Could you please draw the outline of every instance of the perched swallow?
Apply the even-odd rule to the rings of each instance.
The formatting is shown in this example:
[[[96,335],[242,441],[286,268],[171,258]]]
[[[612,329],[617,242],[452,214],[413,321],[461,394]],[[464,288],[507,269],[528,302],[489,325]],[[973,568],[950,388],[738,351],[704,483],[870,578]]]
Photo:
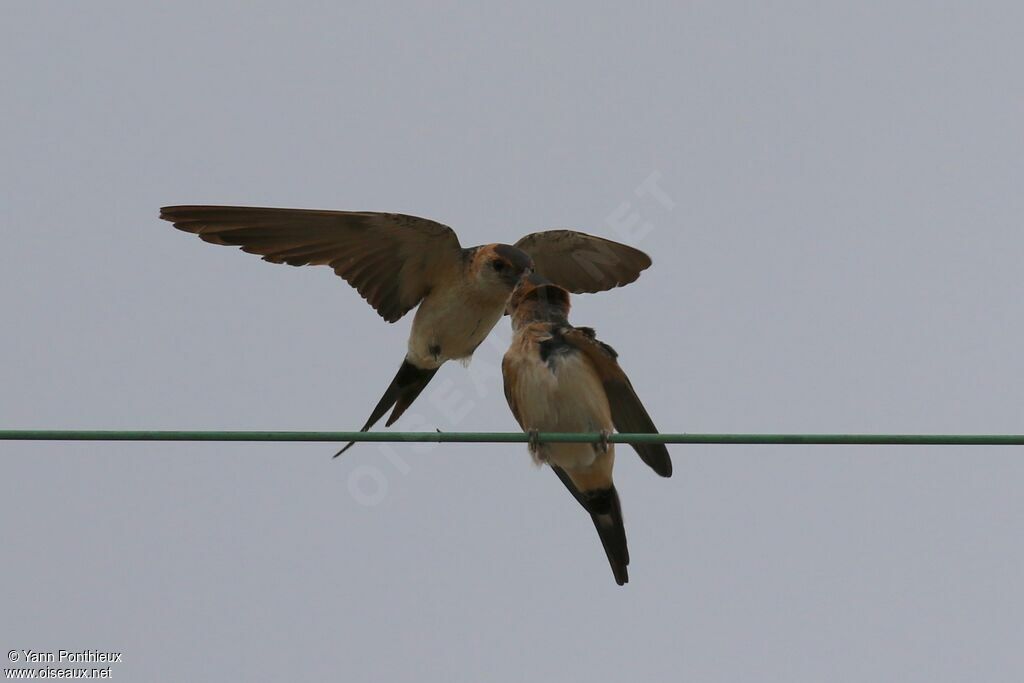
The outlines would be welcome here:
[[[463,249],[453,229],[425,218],[386,213],[218,206],[173,206],[161,208],[160,217],[208,242],[242,247],[242,251],[262,255],[265,261],[294,265],[328,265],[359,292],[387,322],[395,322],[418,304],[403,364],[361,430],[366,431],[394,407],[385,425],[392,425],[418,396],[444,362],[455,359],[468,360],[503,315],[508,299],[522,276],[535,270],[571,292],[599,292],[635,281],[652,262],[644,252],[616,242],[570,230],[551,230],[527,235],[513,245],[491,244]],[[337,455],[354,445],[350,442]]]
[[[606,441],[613,428],[626,433],[657,433],[657,429],[617,361],[617,352],[596,338],[593,328],[571,326],[567,318],[570,307],[570,292],[535,274],[523,279],[509,300],[514,336],[502,364],[505,395],[516,421],[527,432],[599,432],[607,438],[600,444],[538,443],[531,439],[530,450],[537,464],[548,463],[573,496],[591,515],[618,585],[628,582],[629,557],[620,503],[612,478],[615,445]],[[637,444],[632,447],[653,470],[665,478],[672,475],[672,465],[666,446],[659,444]]]

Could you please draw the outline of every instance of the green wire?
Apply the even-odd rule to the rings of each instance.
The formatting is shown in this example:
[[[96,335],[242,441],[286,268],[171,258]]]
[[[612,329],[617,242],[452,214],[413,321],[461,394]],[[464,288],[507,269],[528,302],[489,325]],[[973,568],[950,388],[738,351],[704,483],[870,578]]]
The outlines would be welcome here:
[[[338,431],[218,431],[86,430],[0,430],[0,440],[41,441],[178,441],[255,442],[382,442],[497,443],[527,443],[530,438],[530,434],[519,432],[362,432]],[[868,434],[624,434],[610,434],[608,440],[613,443],[652,444],[835,445],[974,445],[995,446],[1024,445],[1024,435]],[[538,433],[537,441],[551,443],[600,443],[602,436],[596,433]]]

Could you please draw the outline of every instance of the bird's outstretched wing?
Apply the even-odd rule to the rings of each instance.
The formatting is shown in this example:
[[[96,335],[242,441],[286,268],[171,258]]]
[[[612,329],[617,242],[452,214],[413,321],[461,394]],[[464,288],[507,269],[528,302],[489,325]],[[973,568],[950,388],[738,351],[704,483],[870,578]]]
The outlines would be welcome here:
[[[611,347],[597,340],[592,329],[567,327],[563,331],[564,340],[585,354],[595,367],[602,381],[610,406],[613,421],[617,430],[626,433],[658,433],[657,429],[632,386],[630,381],[617,362],[617,354]],[[642,460],[661,476],[668,477],[672,475],[672,464],[666,446],[662,444],[632,444]]]
[[[589,293],[603,291],[635,281],[642,271],[651,266],[651,260],[644,252],[623,244],[572,230],[550,230],[530,234],[520,239],[515,246],[530,255],[534,261],[537,272],[554,283],[574,293]]]
[[[387,322],[394,322],[418,304],[429,292],[434,282],[451,274],[460,266],[462,250],[456,235],[451,228],[430,220],[401,214],[225,206],[170,206],[161,209],[160,217],[210,243],[239,246],[244,251],[260,255],[267,261],[292,265],[328,265],[358,291]]]

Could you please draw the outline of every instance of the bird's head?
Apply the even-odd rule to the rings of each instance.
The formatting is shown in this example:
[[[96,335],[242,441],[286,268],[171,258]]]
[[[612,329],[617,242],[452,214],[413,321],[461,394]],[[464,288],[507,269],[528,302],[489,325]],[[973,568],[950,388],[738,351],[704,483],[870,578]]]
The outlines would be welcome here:
[[[566,322],[571,305],[569,292],[536,273],[530,273],[527,277],[523,278],[513,293],[508,305],[508,311],[511,315],[514,328],[534,322]]]
[[[493,244],[480,247],[474,255],[471,268],[481,287],[507,298],[512,292],[523,277],[533,271],[534,263],[530,256],[518,248],[503,244]]]

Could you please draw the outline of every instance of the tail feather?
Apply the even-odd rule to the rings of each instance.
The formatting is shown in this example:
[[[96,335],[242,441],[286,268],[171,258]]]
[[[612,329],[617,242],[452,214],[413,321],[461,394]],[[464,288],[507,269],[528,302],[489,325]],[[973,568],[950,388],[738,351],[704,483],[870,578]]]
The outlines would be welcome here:
[[[629,563],[629,556],[621,508],[616,489],[612,486],[608,489],[590,494],[595,508],[601,508],[603,512],[591,512],[591,516],[609,561],[617,584],[622,585],[628,582],[628,576],[627,567]]]
[[[566,472],[561,467],[551,466],[556,474],[577,500],[590,514],[610,564],[616,583],[621,586],[628,582],[628,573],[629,555],[620,502],[614,484],[606,489],[582,492],[578,490]]]
[[[419,368],[405,360],[391,383],[373,410],[370,416],[360,431],[366,432],[383,417],[394,405],[394,409],[386,422],[386,426],[390,426],[398,419],[420,394],[436,373],[438,368],[426,369]],[[338,457],[356,443],[350,442],[333,456]]]

